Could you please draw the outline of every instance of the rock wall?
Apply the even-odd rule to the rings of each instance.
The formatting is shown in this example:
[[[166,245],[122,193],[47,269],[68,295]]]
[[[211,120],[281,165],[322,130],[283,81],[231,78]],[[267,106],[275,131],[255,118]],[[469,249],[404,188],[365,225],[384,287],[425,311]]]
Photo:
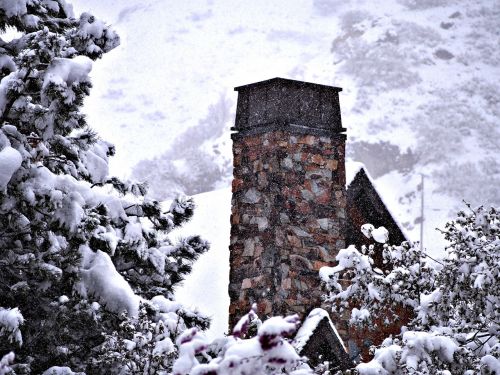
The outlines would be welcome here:
[[[345,246],[346,204],[345,177],[345,135],[339,134],[328,136],[295,134],[287,130],[274,130],[252,135],[233,133],[234,172],[231,223],[230,268],[230,328],[256,303],[260,317],[297,313],[303,318],[310,310],[321,305],[321,290],[318,270],[323,266],[333,264],[337,251]]]

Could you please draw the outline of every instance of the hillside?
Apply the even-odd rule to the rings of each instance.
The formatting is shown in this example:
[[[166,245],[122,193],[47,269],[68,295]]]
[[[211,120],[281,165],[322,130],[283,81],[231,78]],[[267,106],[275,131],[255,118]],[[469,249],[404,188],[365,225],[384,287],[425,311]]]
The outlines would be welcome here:
[[[436,250],[442,247],[435,227],[443,227],[452,210],[463,207],[462,198],[472,203],[499,203],[498,183],[500,179],[498,147],[500,86],[494,78],[500,75],[499,35],[500,5],[496,1],[406,0],[387,0],[374,7],[371,2],[326,0],[236,3],[227,1],[191,1],[168,6],[166,1],[117,1],[106,2],[78,0],[75,5],[77,11],[90,10],[111,22],[122,34],[122,46],[114,51],[93,72],[95,88],[85,107],[92,123],[99,124],[99,133],[117,145],[117,155],[111,167],[118,175],[127,175],[140,160],[156,158],[156,162],[145,164],[149,170],[159,169],[158,185],[163,188],[171,175],[188,176],[199,159],[166,151],[171,147],[188,151],[202,149],[201,158],[211,157],[214,144],[220,156],[209,166],[222,182],[193,178],[189,194],[220,187],[228,181],[228,170],[216,171],[213,166],[230,160],[229,119],[216,124],[213,132],[203,132],[210,105],[216,104],[223,94],[228,100],[230,112],[237,99],[231,87],[276,76],[336,85],[344,88],[341,98],[344,125],[348,130],[348,157],[363,161],[381,186],[398,186],[398,191],[389,198],[401,206],[397,215],[415,240],[420,236],[420,173],[425,174],[425,245]],[[207,137],[190,144],[182,134],[188,129],[194,135],[197,128]]]

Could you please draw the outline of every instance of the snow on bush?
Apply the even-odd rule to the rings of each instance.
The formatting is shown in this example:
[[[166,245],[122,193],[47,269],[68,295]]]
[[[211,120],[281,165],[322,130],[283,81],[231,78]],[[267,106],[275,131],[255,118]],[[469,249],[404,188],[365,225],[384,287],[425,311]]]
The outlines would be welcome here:
[[[500,283],[500,213],[494,208],[487,210],[481,207],[468,213],[460,212],[455,220],[447,224],[443,234],[449,243],[448,256],[441,260],[432,260],[418,244],[403,243],[399,246],[384,246],[383,255],[386,272],[373,266],[374,246],[368,246],[358,250],[352,246],[339,252],[336,267],[325,267],[320,270],[320,274],[330,290],[327,298],[335,312],[351,311],[350,323],[375,330],[380,317],[385,317],[381,324],[391,324],[398,316],[398,309],[402,306],[413,310],[413,318],[397,337],[386,339],[375,351],[373,360],[355,367],[360,374],[404,374],[409,373],[428,374],[500,374]],[[373,227],[364,224],[362,231],[373,234]]]
[[[385,243],[387,242],[389,237],[389,233],[387,229],[386,228],[382,226],[378,228],[373,228],[375,227],[371,224],[362,224],[361,229],[362,233],[368,238],[373,238],[376,242],[381,243]]]
[[[80,249],[83,253],[82,262],[82,268],[81,272],[84,289],[80,289],[81,294],[87,296],[92,296],[100,302],[104,306],[111,311],[118,313],[125,311],[132,316],[137,316],[138,312],[140,299],[133,291],[130,285],[116,269],[110,256],[99,250],[95,252],[86,246],[81,246]]]
[[[120,374],[125,373],[168,374],[172,373],[172,366],[177,355],[178,351],[174,342],[180,340],[192,331],[207,328],[207,320],[200,314],[195,314],[185,309],[179,304],[168,301],[164,297],[158,296],[152,300],[163,300],[160,307],[154,303],[144,302],[140,304],[137,318],[124,314],[124,318],[117,331],[105,335],[105,341],[88,367],[89,374]]]
[[[229,375],[260,374],[271,374],[284,373],[297,375],[312,373],[308,366],[303,363],[305,359],[299,356],[294,348],[287,339],[295,333],[299,325],[300,321],[297,315],[285,317],[272,317],[259,325],[255,336],[246,338],[252,325],[256,322],[259,322],[254,307],[250,312],[241,318],[234,328],[232,336],[209,343],[205,337],[196,329],[189,330],[178,338],[179,356],[174,365],[173,370],[174,375],[183,375],[187,374],[196,375],[208,374]]]
[[[69,367],[66,367],[54,366],[44,371],[42,375],[86,375],[83,373],[77,373],[73,372]]]

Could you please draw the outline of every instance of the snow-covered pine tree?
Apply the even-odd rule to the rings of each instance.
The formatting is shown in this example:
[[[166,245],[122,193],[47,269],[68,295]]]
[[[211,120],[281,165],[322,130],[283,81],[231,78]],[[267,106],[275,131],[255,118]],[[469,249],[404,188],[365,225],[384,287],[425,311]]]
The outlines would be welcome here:
[[[500,212],[494,209],[479,208],[468,213],[460,212],[455,220],[447,224],[443,233],[449,244],[447,258],[433,260],[416,244],[404,243],[400,246],[384,246],[383,257],[387,265],[386,272],[375,267],[371,247],[363,247],[360,252],[353,246],[340,251],[337,257],[339,264],[335,267],[323,267],[319,273],[330,288],[328,299],[332,304],[334,311],[352,310],[350,323],[377,330],[376,322],[382,313],[386,317],[388,325],[397,318],[398,310],[402,305],[414,311],[414,317],[398,336],[386,339],[380,347],[376,348],[373,361],[358,365],[357,369],[361,375],[387,374],[500,374],[500,248]],[[383,230],[365,224],[362,228],[364,235],[384,243],[388,237],[379,235]]]
[[[101,140],[87,125],[81,106],[91,87],[89,78],[92,62],[119,44],[119,37],[106,25],[86,12],[75,19],[70,5],[63,0],[0,0],[0,29],[14,28],[20,36],[12,40],[0,40],[0,368],[4,373],[10,365],[18,374],[41,373],[51,366],[69,366],[76,371],[84,371],[90,363],[94,372],[113,373],[105,369],[106,361],[90,361],[90,357],[125,356],[132,346],[111,345],[109,341],[133,342],[134,335],[151,330],[156,332],[150,339],[150,349],[163,355],[175,350],[173,343],[183,329],[193,327],[205,328],[209,322],[206,318],[171,301],[174,286],[190,271],[192,262],[209,247],[197,236],[187,238],[174,245],[165,235],[189,219],[193,212],[193,200],[178,198],[164,211],[158,202],[143,199],[145,187],[108,177],[108,158],[114,154],[114,146]],[[15,352],[15,364],[11,366],[12,358],[11,350]]]

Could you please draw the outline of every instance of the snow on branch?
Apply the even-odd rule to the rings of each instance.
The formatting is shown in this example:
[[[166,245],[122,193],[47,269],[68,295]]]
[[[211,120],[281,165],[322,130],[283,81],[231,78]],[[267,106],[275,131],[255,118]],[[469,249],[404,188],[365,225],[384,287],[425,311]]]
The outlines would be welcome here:
[[[20,326],[24,323],[24,319],[18,308],[7,309],[0,307],[0,336],[7,335],[9,342],[14,342],[21,346],[23,342]]]
[[[249,313],[242,317],[234,328],[232,336],[209,343],[203,335],[195,330],[188,331],[178,340],[179,350],[179,356],[174,365],[174,375],[197,374],[218,374],[222,375],[267,374],[285,373],[298,375],[303,374],[311,374],[309,367],[303,363],[305,359],[300,357],[287,339],[296,331],[299,325],[299,319],[297,315],[285,317],[272,317],[260,325],[254,337],[243,339],[248,333],[252,323],[259,320],[253,308]],[[202,363],[198,358],[204,358]]]
[[[397,313],[403,307],[412,310],[412,317],[397,337],[387,338],[376,350],[372,361],[356,366],[361,375],[397,373],[440,373],[445,374],[480,373],[500,373],[500,309],[500,285],[498,281],[500,274],[500,213],[494,208],[487,210],[481,207],[468,213],[459,212],[455,220],[447,224],[443,232],[449,244],[447,257],[437,262],[427,256],[420,245],[406,242],[398,246],[384,245],[382,255],[385,266],[383,271],[374,266],[374,246],[364,246],[359,250],[352,246],[339,252],[337,256],[338,265],[334,267],[325,267],[320,270],[320,275],[330,291],[326,298],[335,313],[351,312],[350,324],[376,330],[379,324],[390,324],[401,317]],[[388,237],[385,231],[366,224],[361,229],[366,236],[380,242]]]

